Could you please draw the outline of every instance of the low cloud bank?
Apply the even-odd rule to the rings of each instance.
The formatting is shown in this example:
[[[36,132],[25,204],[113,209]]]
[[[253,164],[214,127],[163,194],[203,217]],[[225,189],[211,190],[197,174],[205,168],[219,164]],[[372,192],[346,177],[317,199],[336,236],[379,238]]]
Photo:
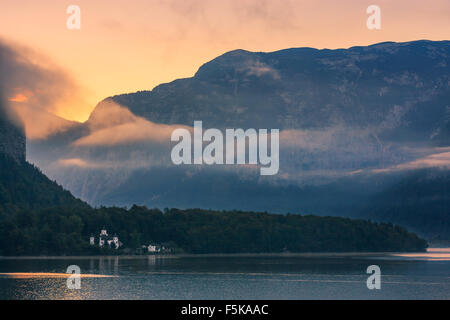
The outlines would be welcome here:
[[[182,127],[191,130],[188,126],[157,124],[143,118],[136,116],[126,108],[119,105],[111,101],[106,101],[101,108],[94,113],[88,121],[88,126],[91,133],[73,142],[73,146],[78,147],[110,146],[115,146],[141,142],[154,142],[164,144],[170,143],[170,137],[173,130]]]

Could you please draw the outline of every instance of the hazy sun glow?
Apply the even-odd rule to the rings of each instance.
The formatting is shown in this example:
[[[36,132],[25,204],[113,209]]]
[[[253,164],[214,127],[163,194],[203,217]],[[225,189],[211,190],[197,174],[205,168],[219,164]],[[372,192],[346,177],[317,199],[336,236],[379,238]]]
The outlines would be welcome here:
[[[28,100],[28,99],[25,95],[18,93],[20,94],[15,95],[15,96],[10,98],[9,101],[14,102],[24,102]]]

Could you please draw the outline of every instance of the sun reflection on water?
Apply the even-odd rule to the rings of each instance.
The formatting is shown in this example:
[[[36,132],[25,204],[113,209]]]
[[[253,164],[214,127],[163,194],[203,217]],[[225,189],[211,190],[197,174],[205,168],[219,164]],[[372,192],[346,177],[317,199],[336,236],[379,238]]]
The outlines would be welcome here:
[[[428,248],[426,252],[420,253],[408,253],[394,254],[393,256],[399,257],[403,257],[413,259],[432,261],[450,261],[450,248]]]

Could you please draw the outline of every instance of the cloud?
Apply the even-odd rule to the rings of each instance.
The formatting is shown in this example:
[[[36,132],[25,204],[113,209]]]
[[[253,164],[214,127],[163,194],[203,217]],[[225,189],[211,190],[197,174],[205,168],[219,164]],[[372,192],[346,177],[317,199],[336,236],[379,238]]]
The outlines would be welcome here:
[[[61,130],[65,125],[69,126],[73,123],[59,120],[54,115],[62,114],[69,112],[77,112],[82,108],[88,108],[83,97],[85,92],[67,73],[47,58],[28,48],[0,39],[0,85],[4,108],[12,115],[18,117],[20,123],[25,126],[25,130],[30,138],[43,138]]]
[[[99,159],[87,159],[79,157],[75,157],[71,158],[65,158],[59,159],[52,164],[63,168],[74,168],[74,167],[82,169],[108,169],[127,168],[132,169],[150,167],[150,163],[141,159],[128,159],[119,161]]]
[[[125,169],[130,170],[142,168],[149,168],[155,166],[162,167],[163,165],[159,159],[145,158],[142,154],[135,157],[124,159],[119,156],[118,158],[111,157],[111,154],[107,155],[106,159],[102,158],[97,158],[93,157],[90,160],[89,155],[82,155],[87,157],[86,158],[80,157],[76,157],[62,158],[50,163],[50,166],[54,166],[57,168],[69,168],[92,169],[106,169],[110,170],[115,169]],[[125,170],[121,175],[126,175]]]
[[[418,145],[413,142],[401,143],[385,140],[379,137],[378,127],[354,128],[343,125],[336,125],[325,128],[305,130],[285,130],[280,132],[280,171],[287,174],[288,179],[299,180],[304,180],[310,177],[333,178],[341,176],[352,175],[364,173],[372,174],[433,167],[441,167],[450,168],[450,147],[438,148],[428,147],[424,145]]]
[[[70,158],[66,159],[60,159],[57,161],[58,165],[65,167],[71,167],[90,168],[96,168],[105,167],[93,162],[92,162],[79,158]]]
[[[450,169],[450,151],[445,152],[436,153],[411,161],[394,166],[384,169],[376,169],[371,171],[377,173],[398,171],[405,170],[410,170],[426,168],[438,167],[443,168]],[[450,148],[439,148],[442,149],[450,149]]]
[[[126,108],[109,100],[102,102],[101,106],[93,113],[87,123],[90,130],[89,134],[73,142],[73,146],[79,147],[94,146],[111,146],[124,145],[132,143],[147,142],[154,142],[164,144],[169,144],[171,133],[176,129],[182,127],[191,130],[189,127],[178,125],[173,125],[157,124],[140,117],[136,116]]]
[[[177,18],[172,20],[174,20],[181,35],[186,36],[189,32],[183,27],[187,21],[191,25],[201,25],[209,35],[212,41],[216,41],[224,37],[236,37],[236,33],[230,33],[226,34],[222,29],[226,27],[232,30],[247,30],[251,24],[269,31],[275,30],[282,32],[288,31],[292,32],[300,30],[299,9],[295,1],[289,0],[278,1],[276,2],[268,0],[252,0],[210,1],[186,0],[184,1],[168,0],[158,2],[162,5],[168,7],[170,14]]]
[[[280,75],[279,75],[278,71],[267,65],[259,61],[252,61],[248,66],[247,75],[253,75],[259,77],[266,75],[270,75],[273,79],[277,80],[280,79]]]
[[[55,115],[49,112],[36,107],[29,106],[29,105],[24,104],[22,105],[13,105],[12,108],[24,125],[26,137],[32,140],[39,140],[44,139],[53,134],[63,132],[78,125],[79,123],[66,120]]]

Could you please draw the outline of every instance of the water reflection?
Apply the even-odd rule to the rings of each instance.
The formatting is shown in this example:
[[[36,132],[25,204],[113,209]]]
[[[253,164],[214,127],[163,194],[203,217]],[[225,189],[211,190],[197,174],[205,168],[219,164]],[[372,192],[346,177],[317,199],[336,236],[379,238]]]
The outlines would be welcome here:
[[[63,273],[39,272],[17,272],[15,273],[0,273],[0,277],[3,277],[19,279],[41,278],[67,278],[71,276],[73,274]],[[94,278],[109,277],[113,277],[112,275],[92,274],[80,274],[81,279],[82,278]]]
[[[118,275],[119,273],[119,257],[117,256],[108,256],[106,257],[90,258],[89,265],[90,270],[94,270],[98,270],[99,273],[104,274],[109,274]],[[96,264],[98,268],[94,269]]]
[[[428,248],[426,253],[408,253],[396,254],[392,256],[407,258],[413,260],[437,261],[450,261],[450,248]]]
[[[0,259],[0,299],[450,299],[450,248],[430,249],[427,253],[391,255],[389,254],[299,255],[199,256],[151,256],[129,257],[121,256],[99,257],[77,257]],[[382,272],[382,290],[368,290],[366,286],[366,267],[372,264],[380,265]],[[78,265],[82,273],[81,290],[69,290],[66,285],[67,277],[66,270],[69,265]]]

